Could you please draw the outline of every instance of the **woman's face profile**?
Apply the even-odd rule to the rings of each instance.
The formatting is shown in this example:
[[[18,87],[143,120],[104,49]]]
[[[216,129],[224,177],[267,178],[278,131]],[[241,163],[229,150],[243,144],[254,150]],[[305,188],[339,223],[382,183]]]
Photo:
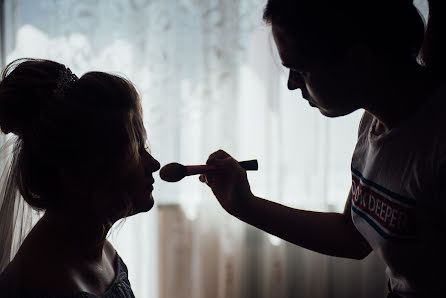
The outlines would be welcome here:
[[[130,157],[127,163],[123,164],[123,168],[121,169],[123,176],[121,184],[122,190],[129,200],[132,206],[132,214],[149,211],[154,206],[154,200],[152,195],[154,180],[153,173],[160,169],[160,164],[147,150],[146,146],[135,140],[135,144],[131,144],[131,147],[136,148]],[[139,114],[138,117],[142,117]]]
[[[102,187],[101,198],[95,204],[95,208],[101,213],[116,220],[126,216],[148,211],[154,206],[154,200],[152,195],[154,180],[153,173],[160,169],[160,163],[148,152],[144,144],[134,136],[130,136],[126,141],[119,144],[117,140],[115,145],[126,149],[125,156],[116,156],[116,160],[111,160],[115,165],[110,173],[105,173],[108,177],[106,184]],[[133,129],[137,134],[142,135],[141,128],[133,124]],[[138,122],[142,123],[140,114],[135,111],[133,112],[134,118],[139,118]],[[123,126],[128,126],[132,118],[125,120],[129,123],[122,123]],[[128,207],[131,207],[129,211]]]
[[[352,92],[357,88],[351,83],[352,71],[348,69],[348,64],[343,62],[344,57],[338,57],[339,60],[334,63],[320,62],[325,60],[316,58],[310,54],[312,51],[308,49],[303,50],[303,47],[312,47],[310,45],[297,41],[297,39],[279,26],[272,24],[272,31],[275,43],[280,57],[284,66],[289,69],[288,85],[288,89],[293,90],[300,89],[302,93],[302,97],[308,101],[311,106],[318,108],[323,115],[330,117],[342,116],[350,113],[359,108],[359,104]]]
[[[139,149],[139,161],[134,169],[134,173],[138,173],[134,177],[134,182],[133,186],[136,188],[129,188],[130,193],[133,194],[132,202],[133,206],[133,210],[135,214],[141,212],[149,211],[154,205],[154,200],[152,195],[153,187],[154,182],[153,173],[160,169],[160,163],[144,148]]]

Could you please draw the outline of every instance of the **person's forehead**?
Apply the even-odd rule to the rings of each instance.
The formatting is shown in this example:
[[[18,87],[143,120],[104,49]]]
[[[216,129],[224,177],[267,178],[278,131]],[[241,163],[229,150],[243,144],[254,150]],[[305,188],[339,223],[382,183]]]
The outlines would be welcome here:
[[[295,68],[305,67],[314,63],[315,58],[309,55],[309,51],[308,48],[312,46],[303,40],[300,40],[286,31],[279,26],[272,25],[272,32],[277,48],[278,52],[283,64],[288,67],[297,67]]]
[[[134,128],[135,133],[136,133],[138,138],[141,138],[144,142],[146,138],[146,132],[143,121],[143,116],[140,110],[138,109],[133,109],[132,112],[132,124]]]

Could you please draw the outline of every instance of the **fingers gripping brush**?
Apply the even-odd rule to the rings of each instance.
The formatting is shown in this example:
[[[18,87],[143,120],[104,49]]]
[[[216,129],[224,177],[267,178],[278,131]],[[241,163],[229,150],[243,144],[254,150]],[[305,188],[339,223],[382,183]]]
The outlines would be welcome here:
[[[197,165],[187,166],[177,163],[170,163],[161,168],[160,172],[160,176],[162,180],[169,182],[177,182],[187,176],[193,175],[210,173],[214,173],[219,171],[218,167],[210,165]],[[258,164],[257,160],[250,160],[238,162],[241,167],[246,170],[258,170]]]

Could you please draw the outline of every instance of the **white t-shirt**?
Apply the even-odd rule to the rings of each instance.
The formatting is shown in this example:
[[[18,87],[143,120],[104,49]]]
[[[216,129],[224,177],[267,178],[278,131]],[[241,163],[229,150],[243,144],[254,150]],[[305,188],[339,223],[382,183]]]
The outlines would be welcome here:
[[[358,141],[352,159],[352,218],[355,225],[377,254],[387,265],[386,273],[389,277],[393,292],[403,297],[446,297],[446,140],[446,87],[441,87],[412,116],[392,129],[378,135],[374,132],[379,120],[369,113],[365,112],[360,123]]]

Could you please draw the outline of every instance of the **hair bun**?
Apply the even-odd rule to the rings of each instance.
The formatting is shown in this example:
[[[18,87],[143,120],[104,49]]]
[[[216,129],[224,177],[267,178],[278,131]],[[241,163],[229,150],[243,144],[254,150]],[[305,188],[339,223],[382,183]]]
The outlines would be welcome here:
[[[42,109],[47,106],[48,102],[53,96],[57,83],[60,72],[66,68],[63,65],[52,61],[32,59],[19,59],[10,63],[3,72],[0,84],[0,129],[5,133],[11,132],[20,136],[24,136],[32,129],[36,119],[39,119]]]

